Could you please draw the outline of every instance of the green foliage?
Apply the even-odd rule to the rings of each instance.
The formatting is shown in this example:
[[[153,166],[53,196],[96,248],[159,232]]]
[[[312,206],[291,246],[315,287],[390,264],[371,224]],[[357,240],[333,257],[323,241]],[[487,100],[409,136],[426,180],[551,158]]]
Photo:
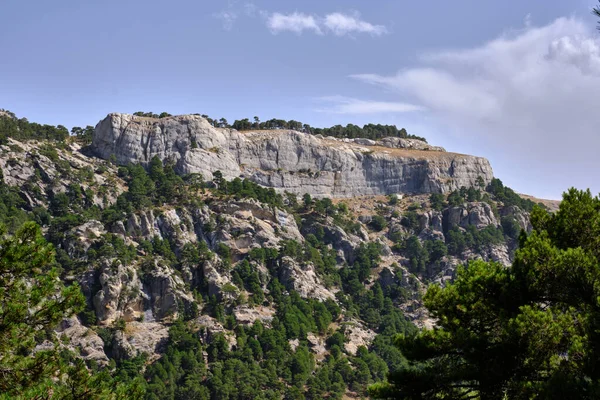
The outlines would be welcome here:
[[[349,124],[345,126],[337,125],[327,128],[315,128],[297,121],[291,120],[272,119],[261,122],[256,116],[253,123],[248,118],[237,120],[230,126],[222,118],[220,123],[215,120],[208,118],[209,122],[216,127],[231,127],[238,130],[247,130],[256,129],[260,130],[283,129],[289,129],[296,130],[316,135],[331,136],[338,138],[357,138],[380,139],[386,137],[394,137],[418,139],[426,142],[424,138],[406,133],[406,128],[398,129],[395,125],[366,124],[362,128],[353,124]]]
[[[432,399],[447,398],[513,399],[552,398],[592,399],[600,396],[600,334],[600,313],[597,306],[600,295],[597,283],[600,279],[600,199],[586,192],[570,189],[563,197],[559,210],[554,214],[549,214],[539,208],[534,209],[532,219],[534,230],[530,236],[520,235],[521,246],[510,269],[498,264],[477,261],[458,269],[456,281],[443,288],[432,286],[425,295],[425,302],[438,327],[417,334],[397,337],[397,345],[409,361],[389,376],[389,384],[372,386],[370,394],[379,398]]]
[[[283,197],[272,188],[265,188],[247,179],[234,178],[230,183],[221,178],[217,178],[217,183],[218,193],[234,196],[237,199],[247,198],[251,199],[255,199],[263,203],[280,208],[284,208],[284,204]]]
[[[517,239],[521,230],[521,228],[519,224],[514,217],[509,216],[501,217],[501,223],[504,234],[510,238]]]
[[[77,285],[65,287],[58,278],[58,270],[54,267],[54,248],[41,235],[40,227],[29,221],[12,236],[7,236],[4,228],[0,233],[0,276],[0,305],[0,371],[0,399],[59,398],[93,398],[98,399],[121,398],[140,398],[141,393],[136,382],[126,385],[116,384],[106,370],[90,374],[82,360],[74,358],[68,351],[60,349],[59,340],[52,330],[63,319],[82,310],[84,299]],[[35,350],[44,341],[43,349]]]
[[[409,230],[414,232],[417,233],[420,227],[419,219],[419,215],[414,211],[407,211],[404,215],[401,220],[401,224]]]
[[[42,125],[35,123],[31,123],[25,118],[17,119],[15,115],[9,112],[4,111],[7,115],[0,115],[0,144],[8,144],[8,138],[22,141],[29,140],[45,140],[63,142],[69,137],[69,131],[63,126]]]
[[[429,254],[427,251],[422,245],[419,239],[415,236],[411,236],[404,242],[404,247],[405,253],[409,259],[409,270],[414,273],[420,273],[425,272],[427,265],[429,261]]]
[[[71,135],[76,138],[76,140],[85,145],[88,145],[92,143],[92,139],[94,130],[94,127],[88,125],[84,128],[78,127],[73,127],[71,130]]]
[[[445,198],[443,194],[439,193],[432,193],[430,196],[429,200],[431,205],[431,208],[435,210],[440,211],[446,206]]]
[[[371,220],[370,224],[369,224],[372,229],[376,231],[380,231],[386,228],[387,226],[387,222],[385,218],[383,216],[379,215],[374,215]]]
[[[500,179],[494,178],[490,183],[486,189],[489,193],[493,195],[495,199],[502,202],[505,206],[509,206],[513,205],[517,206],[526,211],[531,211],[536,204],[530,199],[525,199],[520,196],[510,188],[504,186]]]
[[[11,233],[15,232],[23,223],[31,218],[23,209],[25,203],[19,194],[20,192],[18,188],[13,187],[6,185],[0,171],[0,224],[4,225],[8,230]]]
[[[504,242],[503,229],[490,225],[489,225],[479,231],[474,225],[468,225],[465,231],[457,227],[454,227],[449,230],[446,235],[446,242],[448,253],[459,257],[466,249],[470,249],[476,252],[480,252],[492,245]]]

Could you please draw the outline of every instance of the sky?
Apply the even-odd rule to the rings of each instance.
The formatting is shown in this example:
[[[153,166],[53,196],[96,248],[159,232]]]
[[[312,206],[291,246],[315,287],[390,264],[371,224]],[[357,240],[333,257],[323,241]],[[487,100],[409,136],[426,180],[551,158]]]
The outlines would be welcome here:
[[[230,120],[252,117],[294,119],[315,126],[375,123],[394,124],[451,151],[489,158],[496,177],[519,192],[557,200],[569,186],[600,192],[600,35],[590,9],[598,3],[592,0],[568,0],[481,2],[463,0],[422,2],[389,0],[199,0],[100,0],[0,0],[0,106],[32,121],[69,127],[94,125],[109,112],[166,111],[172,114],[199,113]]]

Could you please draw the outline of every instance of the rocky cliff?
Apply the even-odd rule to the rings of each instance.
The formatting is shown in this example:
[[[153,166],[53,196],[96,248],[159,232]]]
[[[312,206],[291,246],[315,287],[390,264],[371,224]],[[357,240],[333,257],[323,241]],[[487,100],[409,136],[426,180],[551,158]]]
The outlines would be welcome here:
[[[379,141],[360,139],[336,140],[288,130],[239,132],[233,129],[215,128],[199,115],[187,115],[157,119],[114,113],[109,115],[96,126],[92,146],[95,155],[108,160],[113,154],[118,164],[138,163],[147,165],[154,156],[174,163],[178,173],[201,173],[205,179],[211,179],[214,172],[220,170],[225,178],[246,177],[261,185],[298,194],[308,193],[317,197],[347,197],[396,193],[445,193],[461,187],[473,187],[480,176],[486,185],[494,176],[488,161],[483,158],[447,152],[419,141],[389,138]]]

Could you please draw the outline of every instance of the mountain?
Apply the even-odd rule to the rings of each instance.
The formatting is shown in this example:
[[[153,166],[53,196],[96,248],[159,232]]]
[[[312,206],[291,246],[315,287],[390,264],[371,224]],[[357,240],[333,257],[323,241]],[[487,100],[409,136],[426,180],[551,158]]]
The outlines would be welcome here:
[[[194,115],[154,118],[115,113],[109,115],[96,126],[92,147],[93,154],[105,159],[114,155],[118,164],[137,163],[147,166],[153,157],[174,163],[175,170],[180,174],[201,173],[206,179],[212,179],[212,173],[218,169],[226,179],[245,177],[259,184],[301,195],[305,193],[321,197],[347,197],[401,193],[444,193],[463,187],[475,186],[480,176],[486,186],[494,176],[488,161],[483,158],[446,152],[442,149],[414,139],[388,138],[378,141],[361,138],[340,140],[332,137],[324,138],[292,130],[247,131],[241,132],[226,128],[215,128],[203,117]]]
[[[397,368],[406,361],[391,341],[396,333],[410,333],[434,323],[422,305],[422,294],[429,283],[445,284],[454,279],[456,266],[476,258],[510,264],[520,230],[530,230],[529,212],[534,203],[524,199],[495,179],[487,159],[447,152],[417,139],[393,137],[377,139],[324,137],[293,130],[240,131],[212,126],[204,117],[192,115],[158,118],[113,113],[80,136],[68,136],[61,127],[38,126],[8,113],[0,115],[0,167],[2,171],[0,219],[11,234],[28,219],[41,225],[46,239],[54,245],[61,278],[66,285],[79,285],[85,298],[85,309],[54,328],[57,334],[66,338],[63,346],[85,360],[93,371],[104,368],[124,382],[144,377],[145,398],[335,398],[365,396],[367,385],[384,379],[388,370]]]

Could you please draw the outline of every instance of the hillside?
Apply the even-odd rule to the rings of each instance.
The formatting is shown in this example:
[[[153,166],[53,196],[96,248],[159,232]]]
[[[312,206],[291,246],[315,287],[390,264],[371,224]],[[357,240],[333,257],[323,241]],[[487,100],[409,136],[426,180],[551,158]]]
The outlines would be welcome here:
[[[96,126],[90,145],[80,138],[22,138],[5,131],[0,156],[2,174],[0,219],[12,234],[24,221],[33,220],[42,227],[46,239],[54,245],[62,279],[67,285],[80,284],[87,308],[55,329],[67,339],[64,345],[86,361],[91,369],[106,368],[125,382],[142,376],[147,399],[187,398],[333,398],[366,396],[366,385],[384,380],[387,372],[406,361],[392,342],[392,336],[435,324],[421,303],[424,290],[431,283],[443,284],[454,279],[457,266],[475,258],[510,264],[520,230],[530,231],[529,212],[533,204],[502,185],[485,159],[447,152],[415,139],[386,138],[378,140],[325,138],[291,130],[245,131],[213,127],[201,116],[158,118],[111,114]],[[0,120],[15,118],[7,113]]]

